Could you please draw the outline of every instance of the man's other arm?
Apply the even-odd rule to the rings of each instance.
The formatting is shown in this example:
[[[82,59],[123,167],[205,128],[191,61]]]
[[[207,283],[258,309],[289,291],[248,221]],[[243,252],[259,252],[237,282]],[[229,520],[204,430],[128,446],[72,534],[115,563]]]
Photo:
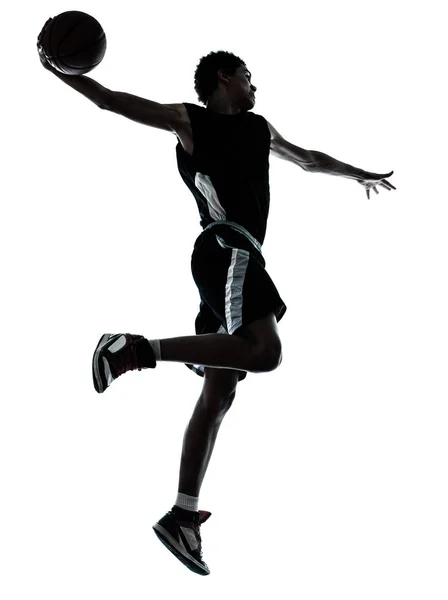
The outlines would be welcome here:
[[[376,186],[378,185],[388,190],[397,189],[385,179],[392,175],[393,171],[383,174],[369,172],[340,161],[322,152],[312,150],[308,150],[298,147],[284,139],[274,127],[268,121],[268,125],[271,133],[271,143],[270,147],[273,155],[298,165],[307,172],[323,173],[340,176],[356,180],[366,189],[367,197],[370,200],[370,190],[372,187],[377,194],[378,192]]]

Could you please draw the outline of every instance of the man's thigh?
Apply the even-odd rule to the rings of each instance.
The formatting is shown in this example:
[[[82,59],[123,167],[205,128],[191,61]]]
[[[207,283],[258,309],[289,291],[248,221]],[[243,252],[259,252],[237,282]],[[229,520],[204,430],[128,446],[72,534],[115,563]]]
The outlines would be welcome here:
[[[281,347],[281,343],[276,316],[273,312],[265,317],[254,321],[248,325],[240,328],[236,331],[234,335],[238,335],[251,341],[258,347]]]

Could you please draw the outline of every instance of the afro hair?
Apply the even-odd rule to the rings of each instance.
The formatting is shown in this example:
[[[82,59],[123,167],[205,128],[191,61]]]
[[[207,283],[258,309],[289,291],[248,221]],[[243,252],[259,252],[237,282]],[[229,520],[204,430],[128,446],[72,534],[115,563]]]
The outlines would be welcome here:
[[[245,62],[237,56],[229,52],[220,50],[222,51],[212,52],[201,58],[196,68],[194,79],[194,87],[200,102],[206,104],[210,95],[214,92],[218,85],[218,70],[222,70],[228,75],[234,75],[236,70],[241,66],[246,66]]]

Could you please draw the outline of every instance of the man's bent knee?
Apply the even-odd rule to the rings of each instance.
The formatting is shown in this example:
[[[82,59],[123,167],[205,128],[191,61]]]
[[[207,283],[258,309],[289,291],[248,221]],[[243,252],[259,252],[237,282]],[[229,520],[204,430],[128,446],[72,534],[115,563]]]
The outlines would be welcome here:
[[[278,332],[277,321],[274,313],[271,313],[264,318],[253,322],[247,326],[240,328],[236,333],[252,342],[253,348],[253,366],[250,370],[253,372],[266,372],[275,370],[281,364],[282,356],[282,350],[281,341]]]
[[[275,370],[281,364],[282,360],[282,350],[280,341],[274,345],[265,347],[260,351],[260,350],[256,353],[255,368],[256,372],[269,372]]]

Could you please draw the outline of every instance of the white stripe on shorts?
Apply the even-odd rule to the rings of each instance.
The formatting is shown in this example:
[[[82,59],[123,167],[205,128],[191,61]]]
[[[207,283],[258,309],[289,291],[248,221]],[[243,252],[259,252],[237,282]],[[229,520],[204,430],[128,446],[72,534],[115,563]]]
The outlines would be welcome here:
[[[215,236],[221,247],[232,250],[232,256],[230,265],[228,271],[225,292],[225,311],[227,332],[232,335],[238,328],[242,326],[243,292],[243,287],[250,256],[248,251],[228,246],[220,236]]]

